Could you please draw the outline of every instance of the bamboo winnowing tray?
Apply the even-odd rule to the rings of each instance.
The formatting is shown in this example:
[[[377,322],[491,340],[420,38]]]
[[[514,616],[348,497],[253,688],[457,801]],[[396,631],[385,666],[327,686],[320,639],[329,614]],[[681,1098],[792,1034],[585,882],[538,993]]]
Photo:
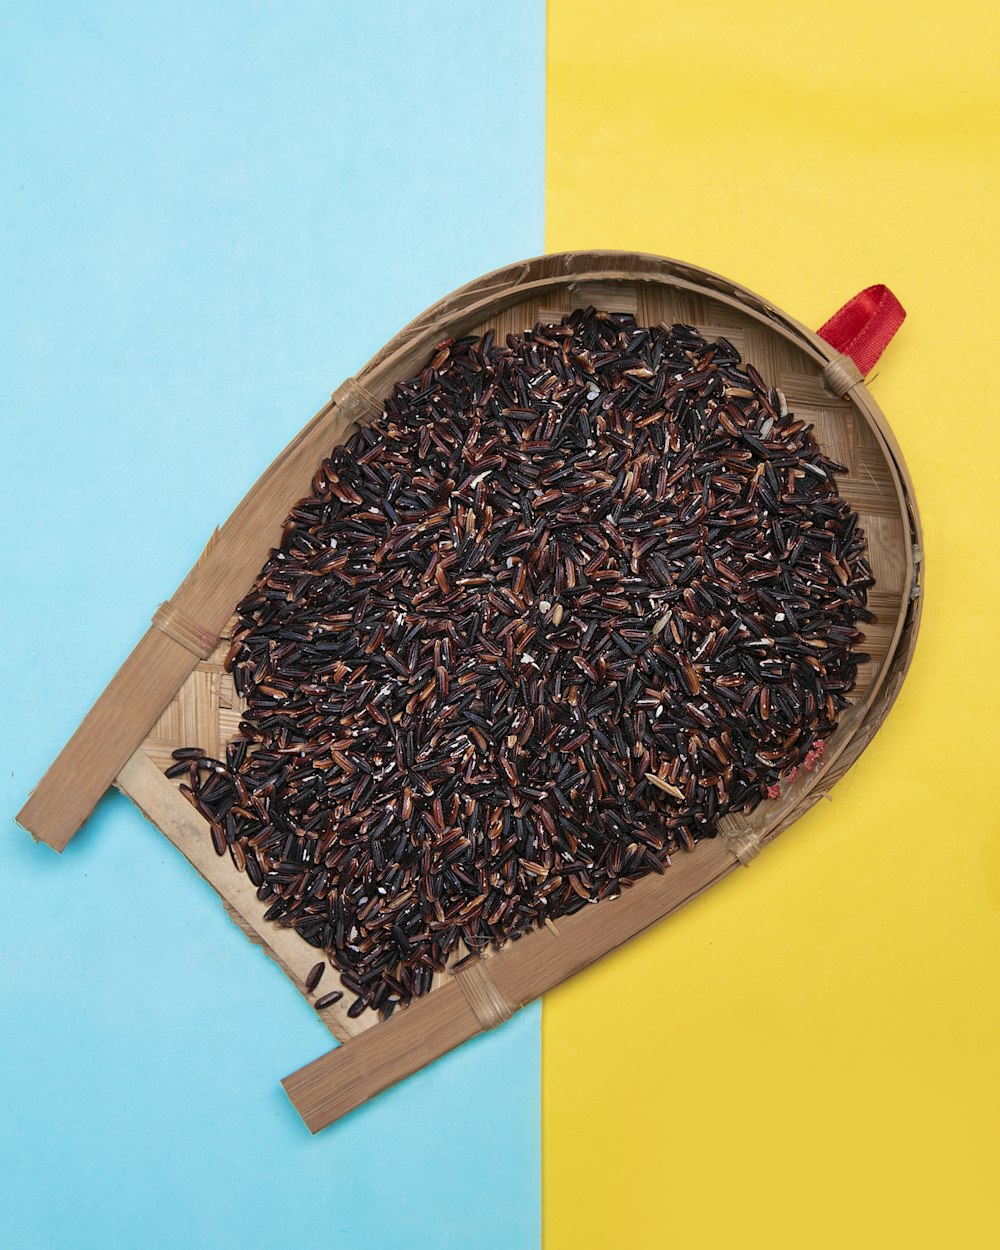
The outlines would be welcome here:
[[[677,857],[663,877],[653,873],[613,900],[578,912],[464,966],[438,974],[430,992],[383,1023],[370,1010],[353,1020],[346,1015],[347,999],[320,1014],[343,1045],[285,1080],[285,1089],[313,1132],[482,1029],[600,957],[720,879],[792,823],[849,768],[882,723],[906,674],[919,626],[920,527],[909,478],[896,442],[852,361],[750,292],[692,265],[634,253],[592,252],[541,257],[485,276],[436,304],[393,339],[356,377],[344,383],[270,468],[213,538],[178,592],[156,612],[152,626],[32,794],[17,819],[37,837],[61,851],[111,783],[130,796],[217,890],[234,920],[282,966],[301,991],[318,952],[294,932],[262,919],[266,909],[247,877],[214,851],[206,822],[162,773],[174,747],[196,744],[215,757],[239,726],[240,702],[224,666],[230,618],[279,539],[286,513],[309,489],[314,470],[331,449],[377,412],[395,383],[419,370],[440,338],[495,329],[500,337],[591,304],[609,311],[630,311],[644,324],[685,322],[709,338],[725,335],[783,393],[795,414],[813,423],[823,451],[849,468],[838,483],[867,533],[874,584],[868,601],[878,620],[866,629],[868,662],[818,768],[783,786],[780,798],[761,805],[750,817],[730,816],[720,823],[721,836]],[[339,984],[332,966],[323,981],[324,991]]]

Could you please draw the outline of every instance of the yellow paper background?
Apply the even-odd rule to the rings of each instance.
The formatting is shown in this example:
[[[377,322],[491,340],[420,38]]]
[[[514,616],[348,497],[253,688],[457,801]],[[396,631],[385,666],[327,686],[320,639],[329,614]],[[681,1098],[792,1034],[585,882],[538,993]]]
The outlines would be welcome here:
[[[974,1247],[998,1244],[1000,805],[997,800],[998,491],[998,141],[997,6],[984,3],[842,3],[825,9],[784,0],[755,5],[550,0],[548,39],[547,248],[618,247],[682,257],[734,278],[814,327],[863,286],[887,282],[910,314],[871,382],[912,471],[926,533],[925,615],[914,666],[885,728],[835,793],[752,864],[657,930],[545,998],[543,1031],[545,1250],[666,1247]]]

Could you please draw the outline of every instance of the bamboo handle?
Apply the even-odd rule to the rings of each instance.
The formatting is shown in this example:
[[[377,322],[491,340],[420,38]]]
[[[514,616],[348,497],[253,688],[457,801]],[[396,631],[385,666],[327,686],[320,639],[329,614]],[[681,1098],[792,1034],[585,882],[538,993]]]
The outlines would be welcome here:
[[[622,898],[603,907],[587,907],[549,927],[538,929],[464,970],[454,970],[451,978],[384,1022],[370,1028],[281,1081],[287,1095],[312,1133],[319,1131],[369,1099],[489,1027],[636,935],[710,886],[737,866],[738,860],[723,838],[700,843],[696,854],[679,856],[668,874],[647,876],[632,886]]]
[[[93,811],[97,803],[196,664],[198,658],[188,649],[155,627],[149,629],[106,688],[16,815],[17,822],[37,839],[60,852]]]
[[[481,1031],[480,1022],[458,983],[453,979],[382,1023],[349,1040],[281,1081],[288,1097],[312,1134],[316,1133],[382,1091],[415,1072]]]

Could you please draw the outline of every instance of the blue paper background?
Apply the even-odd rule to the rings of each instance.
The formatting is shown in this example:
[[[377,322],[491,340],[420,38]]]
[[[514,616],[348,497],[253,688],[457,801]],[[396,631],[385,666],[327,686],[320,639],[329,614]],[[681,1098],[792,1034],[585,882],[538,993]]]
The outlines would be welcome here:
[[[0,409],[3,422],[3,806],[8,820],[233,504],[334,388],[425,305],[486,269],[543,250],[544,5],[528,0],[490,7],[449,3],[6,4],[0,17],[3,209]],[[211,891],[124,798],[108,797],[61,858],[9,823],[0,842],[0,1094],[3,1245],[21,1248],[326,1246],[520,1250],[539,1244],[539,1011],[531,1007],[313,1140],[284,1098],[277,1079],[328,1048],[329,1036],[276,967],[238,932]]]

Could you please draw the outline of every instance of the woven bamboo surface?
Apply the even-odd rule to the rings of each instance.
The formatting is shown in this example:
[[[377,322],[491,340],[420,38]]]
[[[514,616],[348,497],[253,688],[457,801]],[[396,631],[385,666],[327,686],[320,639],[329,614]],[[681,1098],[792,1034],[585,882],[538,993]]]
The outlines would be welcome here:
[[[645,878],[617,899],[584,910],[487,956],[480,966],[439,974],[430,993],[382,1024],[371,1011],[352,1021],[345,1013],[351,996],[321,1014],[334,1036],[348,1043],[286,1079],[286,1090],[313,1131],[535,997],[689,900],[750,857],[806,810],[849,768],[883,721],[909,667],[919,622],[920,529],[911,484],[893,435],[855,369],[822,340],[751,293],[691,265],[630,253],[584,253],[542,257],[487,276],[449,296],[404,329],[357,376],[342,387],[258,483],[222,529],[25,806],[18,820],[60,850],[113,779],[209,880],[245,932],[279,962],[300,989],[319,954],[295,933],[263,920],[265,907],[245,876],[212,849],[207,824],[161,773],[174,747],[194,744],[217,757],[240,723],[240,702],[223,664],[232,612],[279,538],[285,514],[308,489],[314,469],[334,445],[376,412],[396,381],[416,373],[440,338],[494,329],[499,337],[587,305],[634,313],[642,324],[686,322],[709,338],[724,334],[784,395],[795,414],[813,423],[823,451],[849,468],[839,487],[861,516],[876,584],[868,599],[879,620],[865,629],[871,662],[861,668],[852,704],[828,742],[821,768],[799,776],[749,818],[733,816],[720,823],[721,837],[675,859],[667,874]],[[337,987],[336,969],[324,973],[322,992]]]

